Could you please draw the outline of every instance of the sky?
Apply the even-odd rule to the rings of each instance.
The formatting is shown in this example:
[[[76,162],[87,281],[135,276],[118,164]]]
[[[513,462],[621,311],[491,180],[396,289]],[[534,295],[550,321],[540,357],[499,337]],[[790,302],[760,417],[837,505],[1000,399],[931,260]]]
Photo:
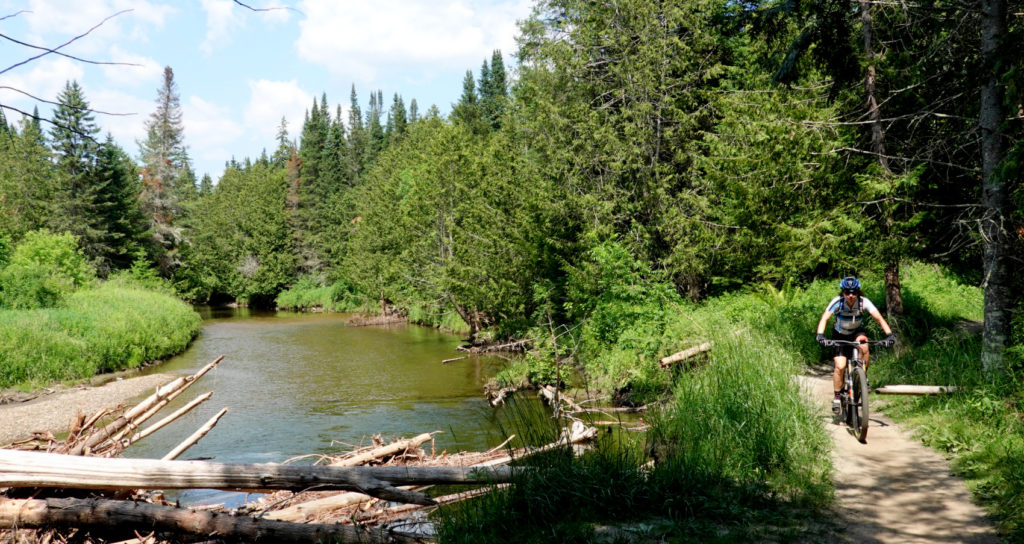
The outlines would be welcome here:
[[[209,173],[216,182],[229,159],[257,158],[264,149],[273,153],[282,116],[286,119],[289,136],[298,140],[305,112],[325,93],[332,113],[339,104],[346,118],[353,84],[365,115],[371,92],[382,91],[387,109],[397,92],[408,107],[414,98],[421,113],[434,104],[446,115],[461,94],[466,70],[472,70],[477,78],[482,62],[500,48],[507,68],[513,71],[517,22],[529,16],[533,0],[243,0],[253,8],[287,8],[254,12],[230,0],[0,0],[0,34],[8,38],[0,41],[0,103],[30,113],[35,106],[47,118],[52,106],[40,100],[54,101],[68,80],[78,81],[104,135],[108,132],[132,156],[138,158],[138,141],[144,139],[146,119],[154,112],[165,65],[172,68],[181,102],[186,142],[197,178]],[[73,39],[60,51],[77,59],[51,54],[14,66],[44,52],[8,40],[53,49]],[[5,109],[10,123],[22,116]]]

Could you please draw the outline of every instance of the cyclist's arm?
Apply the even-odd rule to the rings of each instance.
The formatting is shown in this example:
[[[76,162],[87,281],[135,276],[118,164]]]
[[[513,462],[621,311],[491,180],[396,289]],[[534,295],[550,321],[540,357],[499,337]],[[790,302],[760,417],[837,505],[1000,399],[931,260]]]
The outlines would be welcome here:
[[[875,309],[870,312],[870,314],[876,321],[880,326],[885,334],[888,335],[892,334],[892,330],[887,322],[877,309]]]
[[[816,332],[818,334],[824,334],[828,320],[833,316],[832,312],[826,309],[823,313],[819,321]]]

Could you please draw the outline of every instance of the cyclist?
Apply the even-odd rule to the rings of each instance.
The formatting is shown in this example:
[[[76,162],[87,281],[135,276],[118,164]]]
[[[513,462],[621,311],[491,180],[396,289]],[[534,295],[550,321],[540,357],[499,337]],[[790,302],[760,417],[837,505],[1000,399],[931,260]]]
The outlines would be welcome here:
[[[866,335],[862,326],[863,317],[865,313],[874,318],[887,336],[883,343],[888,346],[895,342],[895,336],[889,325],[871,301],[862,294],[860,281],[855,277],[850,276],[842,279],[839,284],[840,290],[839,294],[829,302],[818,323],[816,338],[822,346],[834,346],[834,396],[832,407],[834,414],[840,411],[840,402],[839,398],[843,373],[849,357],[853,354],[851,345],[838,345],[831,340],[839,340],[865,342],[857,346],[866,368],[870,358]],[[837,318],[829,341],[824,335],[826,325],[833,315]]]

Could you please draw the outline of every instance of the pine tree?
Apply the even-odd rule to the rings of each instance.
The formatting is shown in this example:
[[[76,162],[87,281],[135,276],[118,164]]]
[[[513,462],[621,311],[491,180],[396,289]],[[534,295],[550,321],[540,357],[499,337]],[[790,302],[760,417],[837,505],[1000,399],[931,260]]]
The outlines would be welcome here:
[[[98,256],[97,271],[102,277],[114,270],[129,268],[138,257],[144,254],[150,238],[149,221],[141,207],[138,198],[141,191],[141,182],[136,165],[124,151],[114,143],[112,136],[108,135],[104,144],[100,147],[95,177],[97,186],[95,202],[97,215],[105,228],[102,250]]]
[[[372,163],[383,149],[386,140],[384,128],[381,123],[381,119],[383,104],[382,91],[379,90],[375,93],[371,92],[369,108],[367,115],[367,119],[368,143],[364,166],[365,167]]]
[[[58,99],[58,106],[54,113],[50,139],[59,177],[54,203],[56,207],[48,222],[50,227],[57,232],[68,231],[77,237],[87,257],[94,260],[100,256],[104,236],[103,227],[96,214],[96,182],[94,175],[100,146],[94,137],[100,132],[80,87],[76,81],[67,82]]]
[[[272,161],[275,165],[282,166],[290,159],[292,144],[288,137],[287,122],[286,118],[282,116],[277,132],[276,139],[278,145],[271,158]]]
[[[409,108],[409,124],[414,124],[418,121],[419,117],[418,106],[417,102],[415,98],[413,98],[410,103]]]
[[[404,135],[406,131],[408,122],[405,106],[401,96],[395,92],[389,116],[391,121],[392,131],[388,137],[392,141]]]
[[[494,50],[489,68],[485,60],[481,71],[480,96],[480,106],[482,116],[494,130],[498,128],[508,100],[508,87],[507,76],[504,66],[501,50]]]
[[[348,134],[346,159],[349,178],[354,185],[361,177],[366,165],[368,139],[363,123],[362,115],[355,87],[352,85],[350,96],[350,108],[348,118]]]
[[[156,102],[157,107],[145,124],[147,135],[145,140],[140,143],[140,159],[143,166],[143,189],[141,199],[143,207],[151,222],[153,242],[158,249],[156,258],[161,274],[168,278],[179,264],[178,248],[182,242],[182,230],[178,224],[182,215],[182,202],[192,199],[196,195],[195,178],[191,170],[190,161],[184,141],[184,130],[180,100],[172,69],[168,65],[164,70],[163,84],[158,91]]]
[[[204,173],[199,185],[198,193],[200,197],[209,196],[213,191],[213,184],[212,179],[210,175]]]
[[[463,92],[458,103],[453,106],[451,117],[456,120],[465,124],[475,132],[482,130],[482,112],[480,106],[480,101],[477,93],[475,80],[471,70],[467,70],[463,83]]]

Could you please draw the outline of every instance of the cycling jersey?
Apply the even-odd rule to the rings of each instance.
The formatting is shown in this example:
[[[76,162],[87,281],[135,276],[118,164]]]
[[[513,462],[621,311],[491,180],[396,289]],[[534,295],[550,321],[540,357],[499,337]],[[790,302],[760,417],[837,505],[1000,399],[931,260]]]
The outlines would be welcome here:
[[[837,333],[849,335],[858,331],[861,327],[864,315],[868,315],[878,310],[875,306],[868,298],[861,296],[857,297],[857,301],[852,307],[847,305],[843,296],[837,296],[829,302],[826,310],[836,316],[834,329]]]

